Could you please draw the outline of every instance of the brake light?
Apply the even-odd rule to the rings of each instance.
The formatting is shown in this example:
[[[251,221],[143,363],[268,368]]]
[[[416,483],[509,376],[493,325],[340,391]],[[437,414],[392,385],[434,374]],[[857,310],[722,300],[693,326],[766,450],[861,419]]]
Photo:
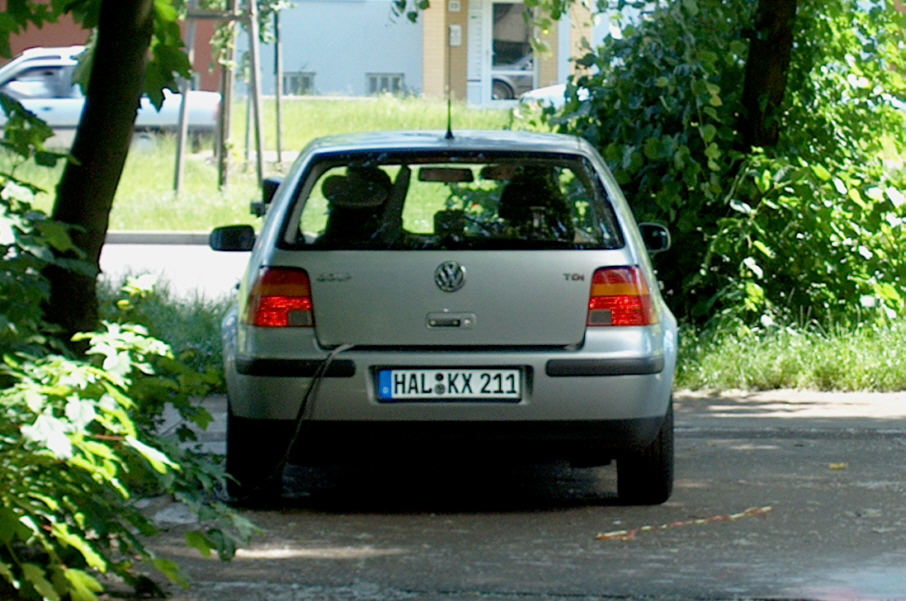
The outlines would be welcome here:
[[[659,319],[652,300],[648,284],[641,270],[637,267],[619,267],[615,268],[601,268],[594,273],[589,303],[587,326],[643,326],[658,323]]]
[[[309,275],[303,270],[287,268],[264,268],[253,285],[248,299],[245,322],[258,327],[312,327],[314,324]]]

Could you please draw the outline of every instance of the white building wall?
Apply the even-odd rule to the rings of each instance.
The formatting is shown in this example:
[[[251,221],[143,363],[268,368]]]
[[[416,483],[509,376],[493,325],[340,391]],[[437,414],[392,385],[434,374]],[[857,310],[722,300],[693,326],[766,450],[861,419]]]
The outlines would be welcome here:
[[[367,95],[367,73],[402,74],[406,91],[420,94],[422,87],[422,28],[420,23],[413,23],[403,16],[394,15],[389,0],[295,0],[294,5],[280,13],[283,66],[284,72],[311,72],[314,76],[314,93],[322,95]],[[273,94],[275,89],[274,66],[274,46],[270,44],[261,47],[262,90],[264,94]],[[240,50],[247,48],[247,39],[241,39]]]

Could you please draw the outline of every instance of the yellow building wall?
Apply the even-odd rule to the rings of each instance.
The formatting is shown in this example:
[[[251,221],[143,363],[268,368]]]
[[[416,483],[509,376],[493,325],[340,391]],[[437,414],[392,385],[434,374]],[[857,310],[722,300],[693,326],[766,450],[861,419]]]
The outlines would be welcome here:
[[[422,12],[423,32],[423,94],[427,97],[441,98],[446,96],[447,84],[447,70],[450,69],[450,80],[454,99],[465,99],[467,94],[468,26],[469,0],[460,0],[453,5],[458,5],[458,10],[451,11],[450,0],[439,0],[431,3],[430,7]],[[559,82],[559,46],[558,40],[559,26],[555,21],[550,31],[541,36],[550,49],[536,58],[538,73],[537,85],[541,87]],[[573,58],[583,52],[581,43],[584,38],[590,38],[593,28],[591,11],[577,3],[571,8],[570,46]],[[461,29],[461,46],[448,48],[448,29],[449,25],[459,25]],[[471,0],[479,3],[483,0]]]
[[[422,82],[424,95],[428,97],[443,97],[445,89],[446,70],[446,0],[432,3],[430,7],[422,12],[423,40]]]
[[[454,99],[463,100],[467,98],[467,82],[468,38],[468,20],[469,0],[461,0],[459,10],[455,12],[447,11],[448,25],[457,25],[461,27],[461,42],[459,46],[450,48],[451,54],[450,58],[452,91]]]
[[[449,0],[433,1],[429,8],[423,11],[423,94],[427,97],[445,97],[447,88],[447,72],[449,67],[451,74],[452,93],[455,99],[462,99],[466,98],[467,78],[468,0],[460,0],[458,11],[450,11]],[[461,29],[461,45],[456,47],[448,47],[448,29],[450,25],[459,25]],[[450,53],[448,62],[448,49]]]
[[[594,22],[594,16],[591,10],[580,3],[576,3],[571,7],[570,16],[571,23],[570,34],[570,58],[575,59],[580,58],[586,54],[588,50],[589,40],[593,38]],[[571,73],[576,73],[576,68],[574,62],[571,68]]]

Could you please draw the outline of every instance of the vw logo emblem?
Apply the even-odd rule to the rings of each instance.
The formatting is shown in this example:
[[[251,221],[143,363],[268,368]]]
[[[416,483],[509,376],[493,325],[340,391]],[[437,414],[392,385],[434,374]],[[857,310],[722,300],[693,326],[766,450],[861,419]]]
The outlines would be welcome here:
[[[436,284],[442,291],[449,292],[454,292],[462,288],[465,283],[466,276],[466,272],[465,268],[455,261],[447,261],[438,266],[434,274],[434,280]]]

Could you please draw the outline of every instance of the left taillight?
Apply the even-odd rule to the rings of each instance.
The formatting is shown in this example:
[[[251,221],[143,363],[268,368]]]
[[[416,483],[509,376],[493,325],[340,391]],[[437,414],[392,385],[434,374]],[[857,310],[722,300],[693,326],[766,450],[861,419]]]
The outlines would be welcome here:
[[[622,326],[644,326],[659,323],[658,315],[651,296],[649,286],[642,271],[636,266],[601,268],[594,273],[589,302],[587,325],[593,327]]]
[[[261,271],[250,292],[245,315],[245,323],[259,327],[281,328],[286,327],[313,327],[314,323],[310,281],[308,275],[304,270],[289,268],[266,268]]]

